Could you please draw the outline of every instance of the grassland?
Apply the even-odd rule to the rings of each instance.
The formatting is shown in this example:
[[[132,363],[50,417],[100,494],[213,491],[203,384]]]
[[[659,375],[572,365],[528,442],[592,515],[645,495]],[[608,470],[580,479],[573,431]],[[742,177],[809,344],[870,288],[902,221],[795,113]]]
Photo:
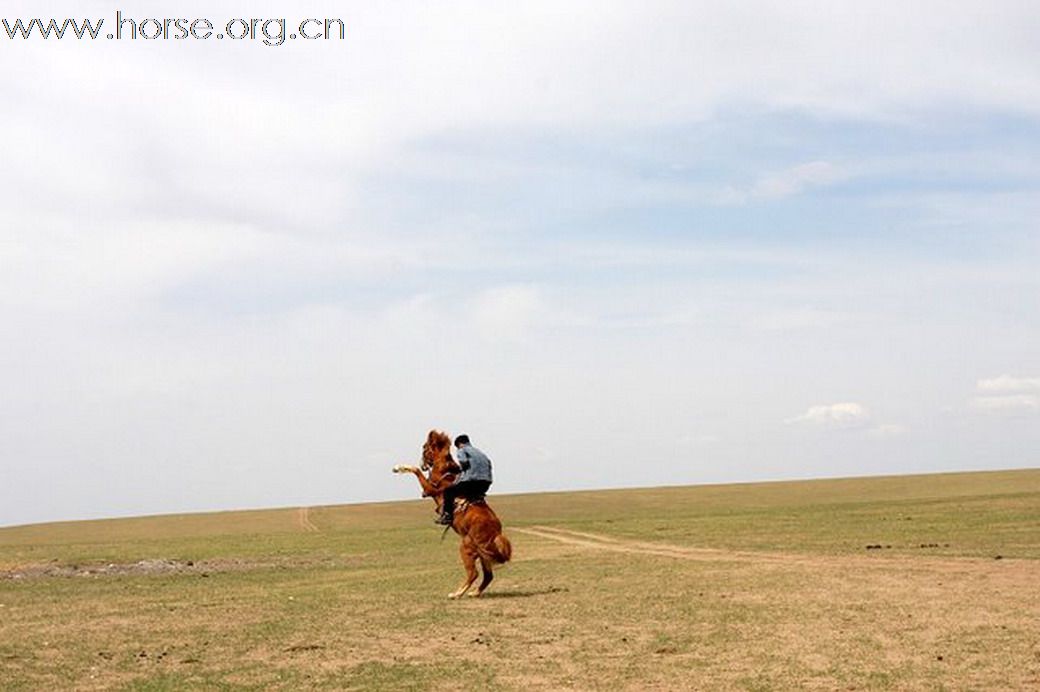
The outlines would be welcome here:
[[[513,689],[1040,689],[1040,469],[1008,472],[491,497],[515,545],[514,562],[502,569],[485,598],[446,601],[460,577],[454,536],[441,543],[429,503],[411,502],[67,523],[0,529],[0,689],[453,689],[458,687]]]

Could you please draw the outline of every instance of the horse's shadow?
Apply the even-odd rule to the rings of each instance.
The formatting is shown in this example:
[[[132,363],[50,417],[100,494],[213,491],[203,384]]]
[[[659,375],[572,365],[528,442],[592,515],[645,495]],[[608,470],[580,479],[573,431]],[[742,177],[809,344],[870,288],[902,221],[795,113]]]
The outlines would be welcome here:
[[[525,589],[506,591],[489,591],[482,594],[479,600],[490,599],[525,598],[564,592],[568,589],[553,586],[540,589]]]

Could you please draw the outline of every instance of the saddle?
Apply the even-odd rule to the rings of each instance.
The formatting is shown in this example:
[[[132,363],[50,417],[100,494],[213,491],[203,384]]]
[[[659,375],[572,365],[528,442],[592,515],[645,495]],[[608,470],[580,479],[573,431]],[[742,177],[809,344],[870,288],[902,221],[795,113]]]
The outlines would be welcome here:
[[[474,505],[486,506],[486,497],[482,495],[482,496],[474,498],[467,498],[461,497],[455,498],[454,507],[453,509],[454,513],[460,514],[466,510],[469,506]]]

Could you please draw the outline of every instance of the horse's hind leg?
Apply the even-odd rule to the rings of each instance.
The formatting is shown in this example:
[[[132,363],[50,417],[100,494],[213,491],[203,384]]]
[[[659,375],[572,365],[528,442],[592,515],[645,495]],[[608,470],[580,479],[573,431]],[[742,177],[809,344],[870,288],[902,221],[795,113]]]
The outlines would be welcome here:
[[[481,557],[480,559],[482,574],[482,580],[476,592],[470,595],[478,598],[486,589],[492,581],[494,577],[493,572],[493,566],[491,560]]]
[[[460,554],[466,573],[466,577],[455,592],[449,594],[449,598],[454,599],[461,597],[465,594],[476,580],[478,573],[476,565],[477,557],[477,552],[467,540],[463,540],[460,546]]]

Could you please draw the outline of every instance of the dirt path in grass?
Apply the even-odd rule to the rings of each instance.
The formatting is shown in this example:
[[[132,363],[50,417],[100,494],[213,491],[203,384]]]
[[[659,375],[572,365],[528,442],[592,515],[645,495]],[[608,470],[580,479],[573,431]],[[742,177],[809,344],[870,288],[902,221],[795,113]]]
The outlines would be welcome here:
[[[620,539],[604,535],[546,526],[535,526],[527,528],[512,528],[516,532],[552,540],[569,545],[629,554],[640,554],[690,560],[721,561],[742,561],[800,563],[815,559],[797,555],[757,552],[743,552],[704,548],[690,548],[666,544]]]
[[[511,531],[577,547],[621,553],[665,557],[684,560],[711,562],[737,562],[767,565],[796,565],[816,568],[833,567],[839,570],[872,566],[886,568],[907,564],[907,555],[818,555],[697,548],[620,538],[588,532],[540,525],[525,528],[513,527]],[[975,557],[922,556],[913,558],[913,564],[926,568],[964,573],[992,573],[999,565],[999,572],[1012,580],[1040,580],[1040,560],[997,560]]]
[[[302,507],[297,510],[296,517],[296,524],[305,532],[320,532],[320,530],[310,519],[309,514],[310,508],[306,507]]]

